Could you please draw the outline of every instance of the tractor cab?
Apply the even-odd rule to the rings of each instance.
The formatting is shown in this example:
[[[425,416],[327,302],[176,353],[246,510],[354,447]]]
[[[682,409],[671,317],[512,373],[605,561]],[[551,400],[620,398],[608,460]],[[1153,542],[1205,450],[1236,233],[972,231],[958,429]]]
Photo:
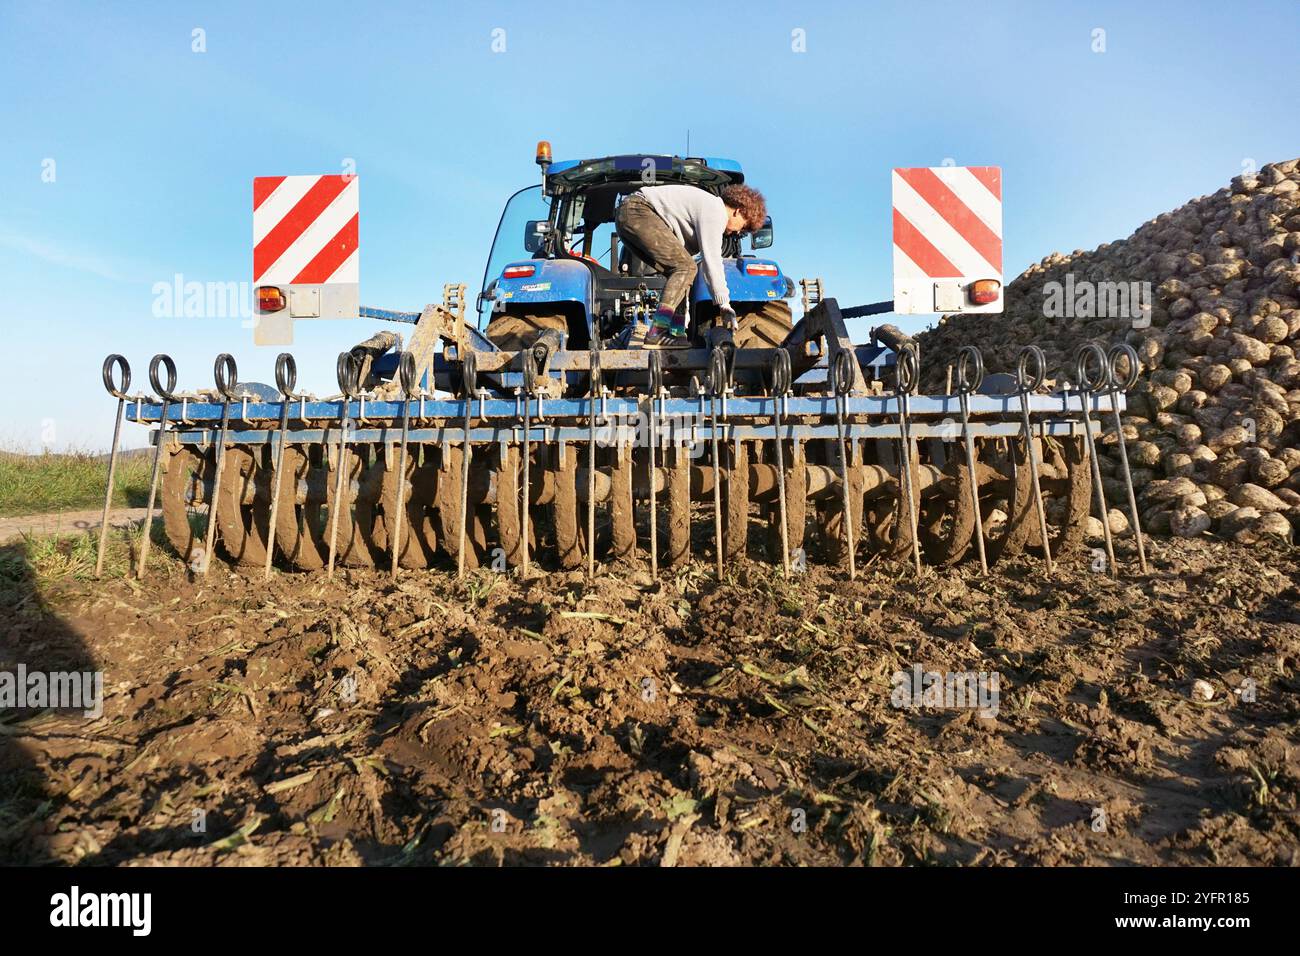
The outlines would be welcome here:
[[[650,154],[630,154],[594,159],[550,162],[549,144],[541,143],[536,160],[542,168],[542,183],[516,192],[508,202],[497,231],[479,299],[479,327],[502,349],[525,347],[541,330],[552,329],[566,336],[570,348],[587,348],[594,333],[605,343],[628,325],[653,312],[666,279],[620,242],[614,220],[621,199],[644,187],[665,184],[691,184],[716,193],[727,185],[745,181],[739,163],[723,158],[688,158]],[[790,324],[788,298],[794,289],[774,261],[755,259],[752,251],[772,245],[771,220],[750,238],[751,255],[742,255],[740,237],[727,236],[722,250],[728,287],[738,316],[757,309],[778,315],[787,329]],[[697,329],[717,315],[710,292],[701,275],[691,291],[689,304]]]

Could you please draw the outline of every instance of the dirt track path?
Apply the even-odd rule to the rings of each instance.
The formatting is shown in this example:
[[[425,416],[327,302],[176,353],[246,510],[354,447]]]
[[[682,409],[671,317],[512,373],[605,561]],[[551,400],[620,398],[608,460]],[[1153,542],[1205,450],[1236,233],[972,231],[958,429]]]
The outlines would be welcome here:
[[[88,530],[99,529],[103,509],[98,508],[90,510],[67,511],[15,517],[0,517],[0,545],[21,538],[24,534],[45,535],[51,534],[66,535],[75,535]],[[145,508],[117,508],[110,513],[110,525],[120,527],[143,521],[145,514]]]

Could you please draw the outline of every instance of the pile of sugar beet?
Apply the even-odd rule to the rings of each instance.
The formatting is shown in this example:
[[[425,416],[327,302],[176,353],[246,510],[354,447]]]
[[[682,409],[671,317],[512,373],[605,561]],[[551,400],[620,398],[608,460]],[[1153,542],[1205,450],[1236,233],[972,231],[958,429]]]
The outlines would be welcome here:
[[[1014,371],[1021,348],[1034,343],[1044,350],[1055,382],[1072,381],[1076,350],[1082,343],[1131,344],[1141,359],[1141,378],[1129,397],[1124,430],[1144,532],[1187,537],[1210,534],[1250,544],[1264,537],[1289,540],[1300,525],[1300,220],[1300,159],[1264,165],[1257,173],[1238,176],[1228,186],[1143,224],[1131,237],[1084,251],[1046,256],[1008,285],[1002,315],[954,315],[918,337],[928,386],[940,387],[962,344],[978,344],[989,371]],[[1128,523],[1118,509],[1127,507],[1116,439],[1112,432],[1098,450],[1112,529],[1125,534]],[[1150,283],[1145,313],[1131,306],[1123,315],[1096,316],[1117,302],[1117,286],[1102,283]],[[1077,308],[1063,307],[1061,289],[1072,290]],[[1089,289],[1104,290],[1091,305],[1085,296]]]

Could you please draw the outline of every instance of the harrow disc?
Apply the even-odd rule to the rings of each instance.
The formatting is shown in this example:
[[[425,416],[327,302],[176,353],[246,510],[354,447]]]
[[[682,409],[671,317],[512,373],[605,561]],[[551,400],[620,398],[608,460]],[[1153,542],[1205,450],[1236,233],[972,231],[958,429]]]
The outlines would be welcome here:
[[[925,498],[920,515],[920,540],[927,562],[946,568],[959,562],[971,547],[976,524],[976,511],[969,492],[970,468],[966,457],[954,443],[941,443],[939,439],[932,439],[927,445],[932,457],[944,456],[943,478],[933,494]],[[975,442],[977,470],[981,443]]]
[[[676,567],[686,563],[690,554],[691,516],[691,448],[679,443],[664,453],[665,458],[667,526],[667,547],[663,558],[669,566]]]
[[[816,507],[817,525],[823,554],[829,563],[838,564],[848,562],[843,521],[843,494],[837,490],[834,494],[818,499]],[[863,469],[863,455],[860,441],[852,441],[848,443],[849,465],[849,493],[852,540],[859,550],[863,543],[864,509],[865,487]],[[834,468],[838,474],[838,441],[822,442],[825,463]]]
[[[302,570],[317,570],[325,565],[328,546],[322,515],[322,506],[325,502],[324,491],[326,487],[323,467],[312,463],[308,454],[299,446],[285,445],[281,473],[277,477],[280,497],[276,525],[276,546],[289,563]]]
[[[621,443],[613,449],[609,510],[611,523],[610,559],[630,559],[635,552],[635,536],[633,492],[633,448]]]
[[[1027,445],[1018,440],[1001,440],[994,442],[993,467],[1004,480],[992,482],[994,489],[989,498],[996,496],[999,503],[1005,502],[1006,521],[999,532],[989,534],[986,548],[987,560],[990,565],[1005,557],[1013,557],[1023,551],[1035,529],[1037,522]],[[982,497],[986,518],[993,505],[991,500],[985,503]]]
[[[746,553],[750,499],[749,443],[744,441],[729,442],[724,452],[723,491],[724,518],[723,523],[723,555],[725,560],[733,560],[745,557]]]
[[[166,457],[161,493],[161,501],[165,532],[170,542],[183,561],[188,564],[192,559],[195,548],[203,548],[202,527],[196,532],[191,516],[199,516],[200,520],[203,512],[197,507],[210,493],[213,464],[211,459],[198,453],[192,446],[182,446]]]
[[[258,457],[245,446],[233,446],[226,451],[215,515],[220,542],[227,555],[241,565],[263,566],[266,558],[266,540],[264,531],[269,525],[269,471],[261,467]]]
[[[514,445],[503,447],[498,453],[495,478],[496,496],[496,510],[498,542],[510,567],[519,566],[523,561],[522,524],[519,477],[520,469],[520,449]]]
[[[419,569],[428,567],[437,545],[437,534],[427,510],[433,499],[432,479],[428,467],[422,467],[416,462],[417,448],[408,446],[404,479],[407,487],[403,493],[401,532],[402,540],[399,547],[399,563],[402,568]],[[381,483],[378,509],[363,512],[362,519],[370,518],[369,527],[363,526],[363,532],[375,549],[392,556],[392,529],[397,506],[397,464],[400,456],[396,446],[386,446],[373,467],[379,472]]]
[[[1055,539],[1053,555],[1076,549],[1083,544],[1086,531],[1086,519],[1090,512],[1092,500],[1092,478],[1088,456],[1086,439],[1081,436],[1061,439],[1045,439],[1042,457],[1045,472],[1049,475],[1042,483],[1044,493],[1064,502],[1051,523],[1060,530]],[[1028,544],[1041,548],[1040,536],[1036,528],[1031,531]]]
[[[788,543],[792,556],[802,552],[805,546],[805,531],[808,507],[806,462],[803,442],[795,441],[784,444],[786,514]],[[780,562],[782,545],[779,502],[774,501],[766,507],[767,529],[766,546],[770,559]],[[775,464],[775,454],[770,458]]]
[[[421,521],[411,523],[412,532],[418,535],[423,545],[427,566],[431,566],[437,555],[441,544],[437,530],[436,505],[437,481],[439,472],[434,456],[434,445],[424,445],[420,455],[420,464],[412,476],[410,492],[413,502],[418,503]],[[404,517],[403,524],[408,520]]]
[[[908,560],[912,552],[913,531],[903,493],[903,484],[899,477],[898,464],[902,459],[900,441],[875,442],[876,462],[891,472],[894,477],[883,487],[883,493],[870,497],[864,523],[869,548],[895,559]],[[922,460],[920,443],[914,442],[912,446],[912,474],[917,477],[911,482],[915,510],[911,513],[917,515],[918,529],[924,517],[920,509],[922,498],[921,464]]]
[[[338,506],[338,520],[336,544],[336,561],[343,566],[365,568],[373,567],[376,563],[363,533],[363,527],[373,524],[373,515],[366,513],[373,509],[377,501],[382,469],[367,466],[365,448],[349,447],[345,457],[342,501]],[[336,484],[338,463],[338,450],[336,446],[327,449],[325,466],[326,488],[330,491],[326,507],[334,507],[333,495]],[[332,516],[327,515],[324,531],[327,554]]]
[[[570,443],[563,443],[556,448],[551,465],[551,474],[554,492],[550,507],[559,565],[565,569],[573,569],[580,566],[584,557],[580,539],[577,487],[578,475],[578,448]]]
[[[458,445],[444,447],[437,463],[437,476],[434,482],[434,506],[435,530],[442,547],[455,562],[460,550],[463,448]],[[481,449],[478,455],[471,455],[469,499],[465,529],[465,550],[464,563],[467,568],[477,568],[486,554],[487,544],[487,512],[475,503],[480,499],[487,476],[474,468],[476,457],[480,466],[489,452]]]

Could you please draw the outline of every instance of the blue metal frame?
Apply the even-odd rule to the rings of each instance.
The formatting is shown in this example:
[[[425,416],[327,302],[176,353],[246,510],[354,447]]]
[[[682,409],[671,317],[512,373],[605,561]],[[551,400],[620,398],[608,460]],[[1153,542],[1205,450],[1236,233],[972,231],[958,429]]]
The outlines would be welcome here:
[[[422,313],[403,312],[363,306],[359,308],[359,317],[365,319],[374,319],[393,322],[412,324],[418,323]]]
[[[649,406],[649,398],[561,399],[472,399],[471,418],[521,420],[526,410],[532,420],[541,417],[586,419],[594,413],[599,417],[636,415]],[[290,424],[319,424],[344,418],[364,422],[376,418],[400,423],[403,412],[402,401],[353,399],[346,402],[342,399],[289,401]],[[431,398],[406,402],[406,410],[413,420],[449,419],[451,426],[465,417],[464,399]],[[953,418],[961,414],[958,395],[915,396],[909,397],[909,414],[923,418]],[[175,401],[169,405],[168,423],[216,422],[222,418],[223,404],[212,402]],[[770,397],[726,397],[722,416],[728,419],[767,418],[775,413],[778,400]],[[1072,416],[1082,412],[1081,392],[1029,396],[1030,414]],[[846,415],[880,418],[899,415],[899,397],[895,395],[844,398]],[[782,417],[816,416],[833,420],[836,413],[836,398],[829,397],[791,397],[780,401]],[[278,424],[284,403],[251,401],[231,404],[230,415],[232,426],[257,421]],[[971,416],[1019,416],[1020,407],[1017,395],[993,396],[976,394],[968,397]],[[711,413],[709,397],[664,399],[659,413],[666,416],[706,416]],[[140,401],[127,406],[127,420],[144,423],[161,421],[161,403]],[[1089,393],[1088,411],[1095,415],[1111,412],[1110,397],[1104,393]],[[1122,411],[1126,405],[1121,394],[1117,403]],[[1021,426],[1011,421],[1012,430]]]
[[[589,441],[590,431],[587,425],[561,425],[532,421],[528,433],[529,442],[561,443]],[[662,424],[660,447],[671,447],[711,440],[711,425],[708,420],[697,420],[688,427],[669,420]],[[453,445],[461,444],[465,438],[462,424],[450,422],[433,427],[411,427],[408,431],[408,442]],[[524,440],[522,424],[477,425],[470,428],[470,444],[513,444]],[[718,440],[772,440],[777,433],[771,424],[757,425],[719,419]],[[819,440],[838,441],[839,432],[836,424],[813,425],[782,421],[781,438],[802,441]],[[350,421],[346,440],[356,443],[383,444],[400,441],[401,426],[359,427]],[[873,424],[857,422],[844,425],[846,439],[896,440],[900,435],[897,424]],[[286,433],[286,444],[319,444],[338,441],[339,425],[335,421],[331,427],[291,430]],[[273,429],[229,430],[226,442],[243,445],[278,445],[278,431]],[[1077,437],[1083,434],[1083,422],[1075,420],[1051,420],[1034,424],[1036,434],[1057,437]],[[913,423],[909,432],[914,439],[938,438],[950,442],[960,442],[960,433],[949,425]],[[1010,421],[992,424],[972,425],[972,435],[981,438],[1016,438],[1022,434],[1022,425]],[[216,443],[218,428],[186,429],[170,433],[182,444],[204,447]],[[630,427],[619,433],[625,437],[636,434],[637,429]],[[1093,422],[1093,435],[1101,434],[1100,423]],[[632,444],[628,440],[605,444]],[[156,429],[150,439],[156,444]]]

